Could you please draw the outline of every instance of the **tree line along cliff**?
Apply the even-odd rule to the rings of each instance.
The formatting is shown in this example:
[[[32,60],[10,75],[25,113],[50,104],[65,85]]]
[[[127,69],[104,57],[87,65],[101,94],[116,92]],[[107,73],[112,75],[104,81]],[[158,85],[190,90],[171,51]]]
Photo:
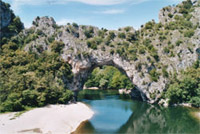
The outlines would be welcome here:
[[[159,14],[160,23],[157,23],[153,20],[141,26],[140,30],[135,30],[131,27],[120,28],[117,30],[108,30],[104,28],[100,29],[92,26],[79,25],[74,23],[61,26],[57,25],[53,18],[47,17],[37,17],[33,22],[33,26],[28,29],[24,29],[23,25],[19,18],[14,15],[9,5],[0,0],[1,4],[0,10],[2,19],[1,24],[0,70],[0,91],[1,111],[13,111],[25,109],[26,107],[43,106],[47,104],[58,103],[67,103],[72,97],[72,93],[69,89],[75,85],[74,79],[76,74],[82,78],[83,74],[79,71],[88,66],[89,61],[96,59],[100,59],[106,55],[110,57],[119,57],[131,66],[122,68],[127,71],[130,79],[146,97],[149,100],[156,103],[163,99],[171,104],[187,102],[199,107],[200,101],[199,81],[200,77],[199,73],[200,45],[199,39],[200,31],[200,8],[199,1],[193,1],[187,0],[175,6],[169,6],[162,9]],[[68,61],[68,57],[70,61],[76,62],[75,66]],[[87,66],[81,66],[85,61],[87,62]],[[131,77],[131,72],[138,72],[134,74]],[[78,67],[77,63],[82,61]],[[134,80],[138,77],[138,81]],[[69,84],[74,82],[74,85]]]

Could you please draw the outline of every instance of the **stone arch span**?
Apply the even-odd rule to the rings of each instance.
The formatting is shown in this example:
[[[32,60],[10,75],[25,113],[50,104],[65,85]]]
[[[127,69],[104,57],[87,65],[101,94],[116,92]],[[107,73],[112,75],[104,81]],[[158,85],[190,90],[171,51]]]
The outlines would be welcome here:
[[[137,64],[134,62],[128,61],[119,56],[119,55],[104,53],[100,51],[93,51],[89,56],[85,56],[81,55],[79,57],[68,54],[64,54],[63,53],[62,58],[72,66],[72,71],[74,75],[73,79],[74,80],[70,83],[68,88],[76,92],[81,90],[88,76],[92,71],[95,68],[100,66],[107,65],[113,66],[120,70],[123,73],[130,79],[135,86],[137,91],[139,91],[140,94],[143,101],[147,101],[151,103],[154,103],[158,98],[151,99],[151,92],[154,92],[156,86],[157,87],[161,87],[161,91],[163,89],[165,85],[160,84],[158,80],[158,82],[152,82],[149,78],[148,74],[148,70],[142,69],[138,69],[137,68]],[[142,70],[144,74],[142,75],[141,76]],[[134,92],[133,91],[132,96],[134,96]],[[161,80],[163,79],[158,79]]]
[[[73,81],[69,85],[67,79],[66,81],[68,88],[76,92],[76,91],[81,90],[84,82],[88,75],[95,66],[107,65],[111,65],[116,67],[127,75],[128,77],[137,88],[141,95],[144,101],[148,101],[149,103],[153,103],[158,102],[170,79],[163,76],[162,73],[162,68],[165,67],[167,72],[173,75],[174,72],[179,73],[181,70],[191,66],[200,56],[199,44],[200,44],[198,36],[199,36],[199,30],[196,30],[194,37],[191,38],[193,40],[185,38],[185,40],[180,46],[173,50],[173,53],[177,53],[177,55],[173,57],[163,54],[163,47],[166,45],[157,38],[157,35],[150,38],[150,36],[143,35],[141,39],[139,37],[138,40],[141,44],[147,37],[152,41],[151,45],[155,47],[155,51],[157,49],[156,55],[152,54],[148,52],[144,54],[137,53],[135,56],[138,58],[134,61],[134,59],[130,60],[123,56],[122,51],[118,54],[117,50],[125,47],[127,43],[124,44],[123,42],[128,42],[130,48],[134,48],[138,50],[137,43],[133,44],[134,40],[128,41],[125,39],[114,38],[109,40],[111,45],[106,44],[105,42],[101,44],[97,43],[95,38],[99,36],[100,29],[96,27],[90,26],[78,26],[68,25],[55,27],[57,23],[51,18],[47,17],[43,17],[34,21],[37,24],[32,27],[35,31],[40,30],[45,34],[45,37],[42,36],[33,41],[26,45],[24,49],[28,51],[32,48],[37,52],[36,46],[40,46],[45,50],[51,50],[50,46],[46,37],[53,37],[57,41],[62,41],[64,44],[63,48],[61,52],[61,57],[72,66],[72,71],[74,75]],[[105,32],[105,34],[101,39],[105,41],[109,34],[109,32],[113,32],[116,36],[123,31],[124,33],[126,30],[122,28],[122,31],[118,31],[114,30]],[[156,80],[152,81],[151,79],[150,72],[154,68],[159,76]],[[91,37],[86,37],[84,30],[91,31]],[[131,27],[129,32],[136,36],[137,36],[137,32]],[[187,44],[194,44],[192,50],[188,50]],[[176,41],[178,37],[174,36],[170,36],[171,41]],[[91,41],[96,42],[96,47],[91,48]],[[24,32],[25,36],[27,34],[26,29]],[[131,51],[128,55],[133,56]],[[90,45],[89,46],[88,41],[90,41]],[[112,43],[116,44],[112,46]],[[118,41],[120,45],[117,44]],[[140,29],[138,32],[140,33]]]
[[[83,87],[85,83],[88,78],[88,77],[92,72],[95,68],[100,67],[107,65],[108,66],[112,66],[116,68],[127,77],[132,81],[132,77],[128,75],[126,71],[120,66],[119,66],[112,61],[114,60],[107,60],[109,61],[99,62],[92,63],[91,67],[86,68],[82,70],[77,73],[76,72],[73,78],[73,82],[71,84],[71,88],[69,88],[76,92],[76,91],[80,91],[78,90],[83,89]],[[139,89],[135,84],[134,87],[135,85],[135,90],[132,90],[132,96],[135,98],[141,98],[146,101],[146,95],[141,91]]]

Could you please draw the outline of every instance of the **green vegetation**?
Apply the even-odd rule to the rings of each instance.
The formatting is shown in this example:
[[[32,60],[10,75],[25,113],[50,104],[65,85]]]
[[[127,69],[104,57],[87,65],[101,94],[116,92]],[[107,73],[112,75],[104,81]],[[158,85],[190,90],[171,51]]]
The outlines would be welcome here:
[[[192,4],[191,0],[187,0],[182,2],[184,3],[178,7],[180,8],[179,13],[181,13],[185,15],[188,14],[188,13],[190,10],[192,6]]]
[[[72,23],[73,27],[78,28],[79,27],[77,23]]]
[[[93,37],[94,30],[93,27],[89,27],[88,29],[85,29],[84,33],[86,37],[86,38],[90,38]]]
[[[173,78],[166,92],[165,97],[169,99],[169,104],[186,103],[190,103],[194,106],[196,107],[200,107],[200,65],[199,61],[197,61],[192,68],[188,68],[187,70],[182,72],[181,77],[179,77],[177,78],[175,74],[175,78]]]
[[[82,31],[86,38],[79,38],[77,42],[84,42],[90,48],[94,50],[100,49],[105,52],[109,53],[112,55],[118,55],[125,60],[129,61],[133,61],[137,63],[141,62],[145,64],[149,62],[151,63],[155,70],[152,72],[149,71],[150,77],[153,81],[157,81],[158,75],[162,74],[166,78],[171,76],[164,70],[162,70],[163,66],[168,65],[159,60],[161,60],[172,57],[180,57],[180,53],[175,52],[180,49],[181,45],[189,45],[188,38],[192,38],[195,34],[196,27],[199,27],[199,23],[194,24],[191,20],[193,17],[192,11],[193,12],[195,6],[192,6],[192,1],[188,0],[180,4],[175,7],[170,6],[163,9],[165,11],[169,13],[165,15],[166,23],[157,23],[153,20],[148,22],[142,26],[140,30],[135,31],[130,29],[132,28],[130,27],[121,28],[117,31],[109,31],[105,29],[97,29],[93,27],[89,26],[84,26],[78,27],[82,29],[75,29],[78,31]],[[192,53],[194,46],[190,46],[189,49]],[[175,8],[175,12],[173,12],[172,8]],[[75,24],[71,24],[74,25],[77,27]]]
[[[157,82],[161,74],[165,79],[170,78],[174,75],[164,97],[169,99],[170,104],[187,102],[197,107],[200,107],[200,80],[199,75],[200,70],[198,62],[191,68],[183,72],[179,78],[172,72],[168,72],[167,64],[162,61],[169,57],[176,57],[181,55],[175,51],[180,49],[183,44],[192,54],[194,51],[193,47],[188,39],[194,37],[196,28],[199,27],[199,23],[196,24],[191,22],[193,8],[191,1],[188,0],[177,6],[177,14],[168,13],[167,17],[172,18],[171,21],[166,20],[166,24],[157,23],[153,20],[147,23],[137,31],[131,30],[131,27],[127,27],[118,31],[109,31],[103,28],[100,30],[91,26],[80,26],[75,23],[69,24],[64,28],[71,39],[70,34],[71,34],[75,43],[73,44],[79,44],[77,48],[82,45],[86,44],[88,48],[95,50],[100,49],[106,53],[110,53],[112,55],[119,55],[124,60],[135,63],[137,71],[142,71],[144,66],[146,69],[151,68],[148,73],[151,80]],[[24,31],[26,34],[20,32],[23,28],[20,18],[15,16],[11,11],[12,16],[10,25],[2,29],[3,37],[1,38],[0,49],[0,112],[13,111],[18,111],[27,109],[33,107],[43,106],[48,104],[63,103],[67,103],[72,97],[72,92],[66,88],[73,78],[70,65],[63,61],[60,55],[65,45],[62,41],[55,41],[63,32],[59,26],[53,24],[53,28],[57,31],[52,35],[45,35],[45,29],[41,30],[33,27]],[[101,89],[119,89],[124,88],[129,89],[133,89],[134,87],[129,79],[116,68],[109,66],[102,66],[104,67],[94,69],[85,84],[88,87],[98,87]],[[79,50],[75,56],[82,57],[89,57],[91,52]],[[25,52],[24,49],[27,44],[29,45],[30,52]],[[4,6],[9,10],[10,5],[3,2]],[[37,44],[41,38],[45,45]],[[155,98],[156,92],[151,94],[151,98]],[[141,72],[141,77],[144,77],[144,72]],[[73,52],[73,47],[68,49]],[[35,44],[31,45],[34,40]],[[32,22],[37,26],[36,22]],[[45,51],[46,47],[49,51]],[[165,53],[163,56],[161,52]]]
[[[79,92],[78,97],[79,100],[85,99],[92,100],[102,99],[106,97],[104,96],[113,95],[118,95],[119,93],[118,91],[114,90],[91,90],[85,89],[87,90],[83,90]]]
[[[67,89],[67,82],[70,82],[72,78],[71,67],[60,58],[59,53],[54,52],[44,52],[39,55],[35,53],[28,53],[23,51],[19,49],[17,44],[13,42],[9,42],[8,44],[3,45],[0,57],[0,110],[1,112],[12,111],[18,111],[26,109],[29,107],[34,107],[43,106],[48,104],[63,103],[67,103],[72,97],[72,92]]]
[[[24,27],[24,26],[19,17],[17,16],[15,16],[15,15],[11,9],[10,10],[10,5],[7,3],[5,3],[1,0],[0,1],[0,3],[3,8],[4,6],[6,11],[11,13],[11,20],[9,25],[1,29],[0,28],[1,32],[0,45],[1,48],[1,45],[8,42],[9,38],[13,36],[14,35],[18,34]]]
[[[188,30],[184,32],[184,36],[187,37],[191,38],[194,34],[194,30]]]
[[[102,68],[96,67],[98,68],[95,68],[89,77],[85,84],[86,87],[97,87],[101,89],[120,89],[124,88],[129,89],[133,89],[134,87],[131,82],[126,75],[121,73],[117,68],[110,66],[103,66]]]
[[[56,53],[61,53],[61,51],[64,47],[64,43],[63,42],[55,41],[50,45],[51,51],[52,51]]]
[[[126,34],[124,33],[119,33],[118,36],[119,38],[124,39],[126,38]]]
[[[156,70],[155,68],[153,69],[149,72],[149,73],[151,77],[152,82],[153,81],[156,81],[157,82],[159,78],[159,74]]]
[[[168,78],[169,77],[169,73],[167,71],[166,67],[163,67],[162,69],[162,73],[164,77]]]

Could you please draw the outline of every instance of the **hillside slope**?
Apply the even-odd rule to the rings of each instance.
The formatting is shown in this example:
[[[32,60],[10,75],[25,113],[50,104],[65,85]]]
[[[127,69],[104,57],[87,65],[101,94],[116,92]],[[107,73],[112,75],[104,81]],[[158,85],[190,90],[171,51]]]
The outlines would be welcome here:
[[[160,21],[158,24],[153,20],[141,26],[140,30],[135,30],[131,27],[126,27],[115,30],[100,29],[96,27],[90,26],[78,25],[75,23],[69,24],[62,26],[57,25],[53,18],[49,17],[38,17],[33,21],[33,25],[30,29],[25,29],[16,36],[11,38],[9,43],[13,42],[17,45],[16,49],[25,51],[30,54],[34,54],[39,57],[45,53],[55,53],[59,55],[66,64],[70,64],[72,69],[73,77],[70,83],[65,83],[67,78],[63,75],[61,80],[67,88],[76,92],[82,89],[84,83],[88,76],[95,67],[106,65],[110,65],[116,67],[130,79],[140,93],[143,100],[152,103],[158,102],[162,96],[163,92],[167,89],[170,79],[189,67],[193,65],[196,61],[200,59],[200,2],[196,0],[187,0],[175,6],[171,6],[161,9],[159,16]],[[3,44],[3,51],[9,45]]]

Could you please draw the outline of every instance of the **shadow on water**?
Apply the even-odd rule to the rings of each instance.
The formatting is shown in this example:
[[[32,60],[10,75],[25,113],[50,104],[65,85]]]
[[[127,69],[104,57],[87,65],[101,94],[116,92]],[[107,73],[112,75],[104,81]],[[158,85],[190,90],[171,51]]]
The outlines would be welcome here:
[[[164,133],[178,133],[184,134],[188,133],[195,134],[200,132],[200,122],[191,117],[190,112],[195,109],[180,107],[170,107],[166,108],[155,105],[151,105],[143,102],[137,101],[127,100],[123,100],[117,95],[109,95],[102,98],[104,99],[93,100],[89,100],[85,99],[84,102],[89,105],[96,113],[92,119],[88,121],[82,123],[78,128],[73,134],[89,134],[110,133],[108,134],[115,133],[124,133],[139,134],[143,133],[147,134]]]

